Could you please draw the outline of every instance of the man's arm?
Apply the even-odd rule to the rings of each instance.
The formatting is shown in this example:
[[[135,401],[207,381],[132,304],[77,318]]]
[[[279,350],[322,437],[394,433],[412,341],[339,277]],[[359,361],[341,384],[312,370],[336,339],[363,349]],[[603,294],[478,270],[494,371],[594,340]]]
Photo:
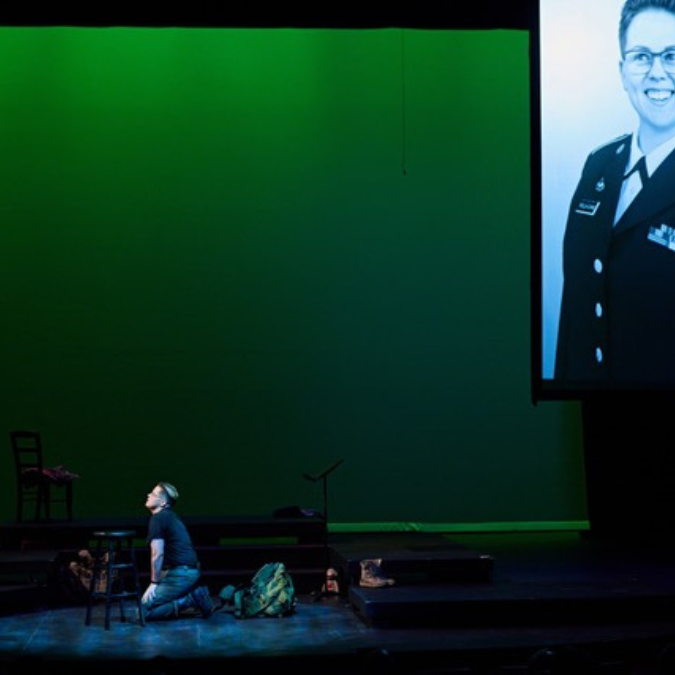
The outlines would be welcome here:
[[[151,556],[150,559],[150,584],[143,595],[142,601],[145,603],[153,602],[157,586],[161,581],[161,575],[164,557],[164,539],[153,539],[150,543]]]
[[[164,557],[164,539],[153,539],[150,544],[151,551],[150,572],[151,583],[160,584]]]

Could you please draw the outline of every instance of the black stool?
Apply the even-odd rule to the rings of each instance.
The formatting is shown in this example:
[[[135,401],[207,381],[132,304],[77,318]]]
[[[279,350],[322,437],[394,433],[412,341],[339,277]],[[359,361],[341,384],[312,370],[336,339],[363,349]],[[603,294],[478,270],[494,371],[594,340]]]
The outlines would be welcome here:
[[[94,557],[94,565],[87,603],[85,625],[90,626],[93,606],[97,599],[105,598],[105,630],[110,628],[110,613],[113,602],[119,602],[121,622],[126,622],[124,601],[133,599],[137,605],[140,625],[145,626],[145,621],[133,540],[136,534],[134,530],[117,530],[113,531],[94,531],[92,536],[96,543]]]

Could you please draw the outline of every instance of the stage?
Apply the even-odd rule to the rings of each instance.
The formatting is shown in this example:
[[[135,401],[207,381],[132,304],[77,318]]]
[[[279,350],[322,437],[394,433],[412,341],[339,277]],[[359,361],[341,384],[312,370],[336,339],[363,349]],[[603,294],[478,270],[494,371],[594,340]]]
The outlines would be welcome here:
[[[85,607],[50,602],[47,594],[24,598],[24,604],[6,605],[0,619],[0,658],[8,672],[49,672],[58,665],[72,672],[132,670],[157,673],[191,672],[258,672],[275,659],[295,672],[462,674],[528,673],[528,663],[544,652],[580,662],[567,672],[584,673],[581,661],[594,664],[597,673],[631,675],[668,672],[660,665],[675,644],[675,550],[669,540],[598,541],[585,532],[561,532],[441,535],[414,533],[327,534],[332,563],[341,567],[341,595],[321,596],[319,586],[301,594],[296,614],[282,619],[237,620],[227,607],[208,618],[188,617],[172,622],[140,626],[131,610],[132,621],[122,624],[113,611],[111,630],[104,630],[102,608],[95,608],[93,626],[84,626]],[[382,569],[397,583],[386,588],[360,589],[355,566],[361,558],[382,558]],[[210,584],[212,595],[219,589]]]

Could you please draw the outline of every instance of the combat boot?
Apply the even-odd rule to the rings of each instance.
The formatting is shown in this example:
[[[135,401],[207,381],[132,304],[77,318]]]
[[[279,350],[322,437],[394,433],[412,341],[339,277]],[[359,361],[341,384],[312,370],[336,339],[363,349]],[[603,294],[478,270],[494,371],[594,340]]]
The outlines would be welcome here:
[[[359,586],[367,588],[379,588],[394,585],[396,580],[387,577],[383,574],[381,567],[382,559],[368,559],[360,561],[361,571],[361,577],[359,581]]]

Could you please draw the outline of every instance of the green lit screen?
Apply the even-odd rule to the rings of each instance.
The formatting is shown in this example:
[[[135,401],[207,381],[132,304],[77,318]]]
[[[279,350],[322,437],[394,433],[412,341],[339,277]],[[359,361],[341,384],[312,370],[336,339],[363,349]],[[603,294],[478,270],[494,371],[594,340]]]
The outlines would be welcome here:
[[[80,474],[76,490],[76,514],[143,514],[145,495],[159,479],[172,481],[181,489],[183,513],[267,513],[280,506],[321,507],[320,487],[302,478],[345,458],[331,478],[331,515],[336,521],[576,519],[584,514],[574,428],[565,407],[534,408],[530,402],[528,41],[526,32],[269,29],[0,28],[0,228],[3,398],[0,413],[3,429],[40,428],[47,458]],[[2,512],[13,514],[13,469],[7,452]]]

